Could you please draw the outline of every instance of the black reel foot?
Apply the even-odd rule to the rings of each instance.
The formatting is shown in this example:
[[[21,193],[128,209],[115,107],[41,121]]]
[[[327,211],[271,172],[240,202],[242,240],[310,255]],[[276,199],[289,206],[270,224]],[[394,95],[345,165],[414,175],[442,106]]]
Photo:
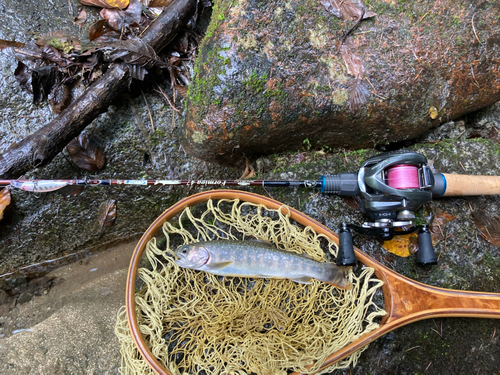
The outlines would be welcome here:
[[[418,234],[418,250],[416,254],[416,260],[417,264],[422,265],[437,265],[437,256],[435,252],[434,248],[432,244],[431,234],[427,227],[428,226],[423,225]]]
[[[357,264],[357,259],[354,252],[352,240],[352,234],[350,230],[345,223],[344,223],[339,233],[339,246],[338,255],[336,261],[337,266],[353,266]]]

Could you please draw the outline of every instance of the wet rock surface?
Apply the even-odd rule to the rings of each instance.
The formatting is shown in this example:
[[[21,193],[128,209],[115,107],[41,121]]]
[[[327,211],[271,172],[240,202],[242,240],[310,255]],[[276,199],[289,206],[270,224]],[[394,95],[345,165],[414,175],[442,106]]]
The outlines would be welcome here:
[[[269,2],[224,0],[217,3],[206,37],[201,48],[187,102],[186,122],[182,128],[182,143],[185,150],[196,158],[219,163],[237,163],[242,156],[251,157],[297,148],[306,143],[314,148],[329,147],[333,149],[373,147],[417,137],[433,127],[500,100],[500,77],[498,70],[499,37],[497,23],[498,4],[466,1],[433,1],[411,2],[369,1],[366,11],[377,15],[362,21],[341,45],[342,36],[355,22],[349,18],[339,19],[326,11],[320,1],[285,1]],[[481,34],[477,39],[472,29]]]
[[[181,199],[203,189],[184,187],[88,187],[78,195],[65,191],[37,195],[12,189],[13,207],[11,215],[0,222],[0,337],[1,372],[9,374],[48,373],[101,374],[116,373],[120,365],[119,345],[113,333],[117,310],[124,302],[126,268],[133,245],[118,248],[110,257],[103,256],[113,243],[137,238],[161,212]],[[91,174],[76,168],[65,151],[49,165],[28,174],[25,178],[101,178],[137,179],[146,178],[213,179],[237,179],[244,171],[225,168],[187,156],[180,147],[176,133],[184,118],[153,93],[146,93],[155,128],[151,128],[148,111],[140,92],[131,92],[131,97],[113,105],[87,129],[104,147],[107,161],[103,170]],[[445,318],[418,322],[393,332],[371,344],[354,369],[341,372],[359,374],[469,373],[471,368],[485,374],[500,370],[500,320]],[[414,257],[400,258],[384,250],[377,241],[360,235],[353,236],[356,246],[385,265],[410,278],[440,287],[500,293],[500,250],[482,237],[472,219],[471,210],[482,210],[491,217],[500,216],[500,197],[439,198],[429,204],[457,217],[442,227],[447,239],[435,245],[440,260],[437,266],[423,268],[416,265]],[[447,173],[500,175],[500,147],[497,142],[500,129],[500,107],[499,103],[441,126],[422,136],[419,143],[399,145],[426,155],[436,170]],[[364,160],[378,152],[374,149],[333,153],[329,147],[313,152],[312,145],[302,143],[293,150],[252,161],[259,179],[316,179],[321,175],[355,171]],[[15,66],[7,55],[0,54],[4,69],[0,72],[3,107],[1,126],[0,151],[51,119],[48,106],[35,107],[29,94],[20,91],[12,75]],[[297,209],[335,230],[344,222],[362,223],[368,219],[339,198],[304,189],[277,189],[248,188],[247,190],[271,197]],[[101,229],[98,220],[98,208],[107,198],[118,201],[115,225]],[[17,39],[22,30],[30,30],[30,15],[17,8],[16,18],[22,26],[2,29],[1,39]],[[73,16],[66,0],[59,0],[55,5],[69,24]],[[43,18],[47,23],[40,28],[50,30],[51,12],[46,8]],[[79,261],[64,268],[52,268],[72,259]],[[159,80],[160,85],[167,92],[169,83]],[[13,8],[12,4],[4,2],[0,4]]]

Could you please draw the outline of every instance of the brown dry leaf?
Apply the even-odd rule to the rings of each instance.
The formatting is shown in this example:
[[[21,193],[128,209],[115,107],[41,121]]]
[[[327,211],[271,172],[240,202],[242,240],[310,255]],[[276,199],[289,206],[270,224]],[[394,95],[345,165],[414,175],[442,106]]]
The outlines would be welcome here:
[[[351,46],[349,42],[345,42],[340,48],[341,54],[347,69],[348,74],[353,76],[358,79],[362,77],[364,73],[364,65],[362,60],[358,56],[354,54],[355,48]]]
[[[342,198],[343,200],[347,205],[355,210],[359,210],[359,205],[361,198],[358,196],[343,196]]]
[[[151,0],[148,5],[148,7],[167,7],[174,1],[172,0]]]
[[[242,175],[239,179],[241,180],[246,178],[250,178],[254,176],[255,175],[255,171],[250,161],[246,157],[245,159],[245,164],[246,162],[245,170]]]
[[[78,11],[77,15],[74,20],[73,22],[79,26],[83,26],[86,23],[87,19],[87,12],[82,8],[81,7]]]
[[[73,139],[66,147],[69,154],[73,162],[80,168],[92,171],[96,171],[102,168],[105,162],[105,155],[103,150],[92,137],[88,137],[84,131],[79,137]]]
[[[0,191],[0,220],[2,220],[4,212],[7,206],[9,206],[11,202],[11,195],[9,189],[5,188],[1,190]]]
[[[123,29],[132,25],[139,25],[141,20],[142,12],[142,5],[138,1],[132,0],[126,10],[116,9],[112,9],[106,8],[101,10],[100,15],[103,19],[107,21],[108,25],[115,30],[119,31]]]
[[[174,87],[179,94],[185,99],[186,99],[187,95],[187,91],[188,91],[187,87],[180,85],[174,85]]]
[[[113,30],[108,24],[107,21],[102,19],[96,22],[90,26],[89,31],[89,41],[92,41]]]
[[[415,241],[418,238],[416,233],[411,233],[404,235],[397,235],[392,239],[388,241],[384,241],[382,245],[385,249],[392,253],[401,257],[407,257],[412,255],[411,246]]]
[[[111,226],[114,224],[116,217],[116,200],[112,199],[105,200],[107,201],[102,202],[99,208],[98,215],[98,219],[101,229],[105,227]]]
[[[497,217],[488,217],[484,211],[472,211],[473,220],[476,226],[481,233],[482,237],[489,242],[495,246],[500,247],[500,219]]]
[[[14,75],[20,86],[25,90],[29,92],[33,92],[31,84],[32,75],[32,71],[25,64],[20,61],[18,61],[18,63],[17,67],[14,72]]]
[[[80,4],[90,6],[113,9],[114,8],[120,9],[124,9],[128,7],[129,3],[129,0],[79,0]]]
[[[432,242],[435,245],[440,241],[445,238],[445,233],[443,227],[447,222],[453,221],[456,217],[443,211],[437,207],[433,207],[434,219],[433,217],[432,223],[430,227]]]

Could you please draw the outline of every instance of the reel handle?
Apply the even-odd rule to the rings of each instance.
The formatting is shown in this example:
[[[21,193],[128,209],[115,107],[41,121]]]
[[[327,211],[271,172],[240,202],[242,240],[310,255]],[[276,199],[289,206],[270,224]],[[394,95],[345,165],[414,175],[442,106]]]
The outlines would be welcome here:
[[[352,234],[351,230],[348,228],[346,223],[343,223],[343,225],[339,232],[339,244],[338,255],[336,261],[337,266],[353,266],[357,264],[357,259],[353,249]]]
[[[419,248],[416,254],[416,260],[417,264],[422,265],[437,265],[437,257],[432,243],[431,234],[428,228],[424,224],[418,234],[418,246]]]

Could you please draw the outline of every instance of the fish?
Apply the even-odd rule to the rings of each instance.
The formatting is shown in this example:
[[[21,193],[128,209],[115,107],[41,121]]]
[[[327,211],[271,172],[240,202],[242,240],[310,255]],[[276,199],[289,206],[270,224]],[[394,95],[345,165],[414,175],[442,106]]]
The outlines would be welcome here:
[[[299,283],[310,284],[313,278],[335,286],[342,289],[348,289],[352,286],[346,277],[347,269],[328,262],[318,262],[306,256],[278,249],[270,242],[254,240],[215,240],[213,241],[205,241],[182,245],[173,252],[179,258],[174,261],[179,267],[203,271],[222,276],[289,279]]]

